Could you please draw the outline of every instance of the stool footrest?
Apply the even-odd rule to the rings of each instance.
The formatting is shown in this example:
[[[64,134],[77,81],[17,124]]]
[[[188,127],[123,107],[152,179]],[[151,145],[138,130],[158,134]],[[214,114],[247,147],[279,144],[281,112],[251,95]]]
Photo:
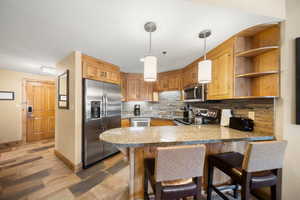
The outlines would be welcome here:
[[[239,189],[238,188],[238,186],[236,185],[224,185],[222,186],[217,186],[219,187],[213,186],[216,188],[220,191],[229,190]]]
[[[214,191],[221,197],[225,200],[230,200],[227,196],[222,193],[217,187],[213,186],[211,186]]]

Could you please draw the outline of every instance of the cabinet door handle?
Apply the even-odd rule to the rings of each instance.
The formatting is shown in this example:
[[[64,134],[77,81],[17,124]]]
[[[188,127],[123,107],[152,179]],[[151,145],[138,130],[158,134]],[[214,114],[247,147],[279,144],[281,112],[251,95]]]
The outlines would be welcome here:
[[[101,77],[106,77],[106,72],[101,72]]]

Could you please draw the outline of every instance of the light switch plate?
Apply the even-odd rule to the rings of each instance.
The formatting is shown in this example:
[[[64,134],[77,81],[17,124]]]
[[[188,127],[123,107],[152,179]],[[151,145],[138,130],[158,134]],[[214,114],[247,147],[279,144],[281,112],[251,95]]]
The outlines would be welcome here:
[[[254,111],[250,111],[249,113],[248,111],[248,118],[252,119],[254,122],[255,118],[255,112]]]

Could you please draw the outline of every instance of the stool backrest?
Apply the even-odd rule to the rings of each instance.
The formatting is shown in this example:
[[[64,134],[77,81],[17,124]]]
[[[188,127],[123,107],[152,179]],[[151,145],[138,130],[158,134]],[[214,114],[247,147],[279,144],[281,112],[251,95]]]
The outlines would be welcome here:
[[[155,167],[155,177],[157,182],[164,181],[168,181],[189,178],[198,177],[203,176],[203,172],[205,156],[205,145],[189,145],[187,146],[161,147],[158,147],[156,152]]]
[[[249,172],[254,172],[268,170],[277,169],[282,168],[283,164],[284,153],[287,145],[287,141],[268,141],[266,142],[252,142],[248,144],[244,159],[242,168],[246,171]]]

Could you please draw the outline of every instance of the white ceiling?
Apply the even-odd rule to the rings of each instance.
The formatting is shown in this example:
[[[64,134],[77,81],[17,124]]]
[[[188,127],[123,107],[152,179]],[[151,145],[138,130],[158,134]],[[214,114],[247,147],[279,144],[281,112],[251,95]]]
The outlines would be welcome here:
[[[214,32],[208,40],[208,48],[210,49],[241,30],[256,24],[270,22],[276,20],[269,17],[255,15],[232,9],[215,7],[191,0],[81,0],[0,0],[0,68],[3,68],[26,72],[39,73],[41,64],[53,66],[58,61],[72,51],[78,50],[84,53],[107,61],[120,66],[122,71],[131,72],[143,72],[143,64],[139,60],[147,50],[148,42],[148,37],[143,28],[144,22],[153,21],[157,23],[158,30],[153,35],[153,54],[159,57],[159,72],[183,67],[202,55],[202,48],[203,42],[196,36],[202,29],[210,29]],[[163,56],[161,51],[168,51],[167,55]]]

